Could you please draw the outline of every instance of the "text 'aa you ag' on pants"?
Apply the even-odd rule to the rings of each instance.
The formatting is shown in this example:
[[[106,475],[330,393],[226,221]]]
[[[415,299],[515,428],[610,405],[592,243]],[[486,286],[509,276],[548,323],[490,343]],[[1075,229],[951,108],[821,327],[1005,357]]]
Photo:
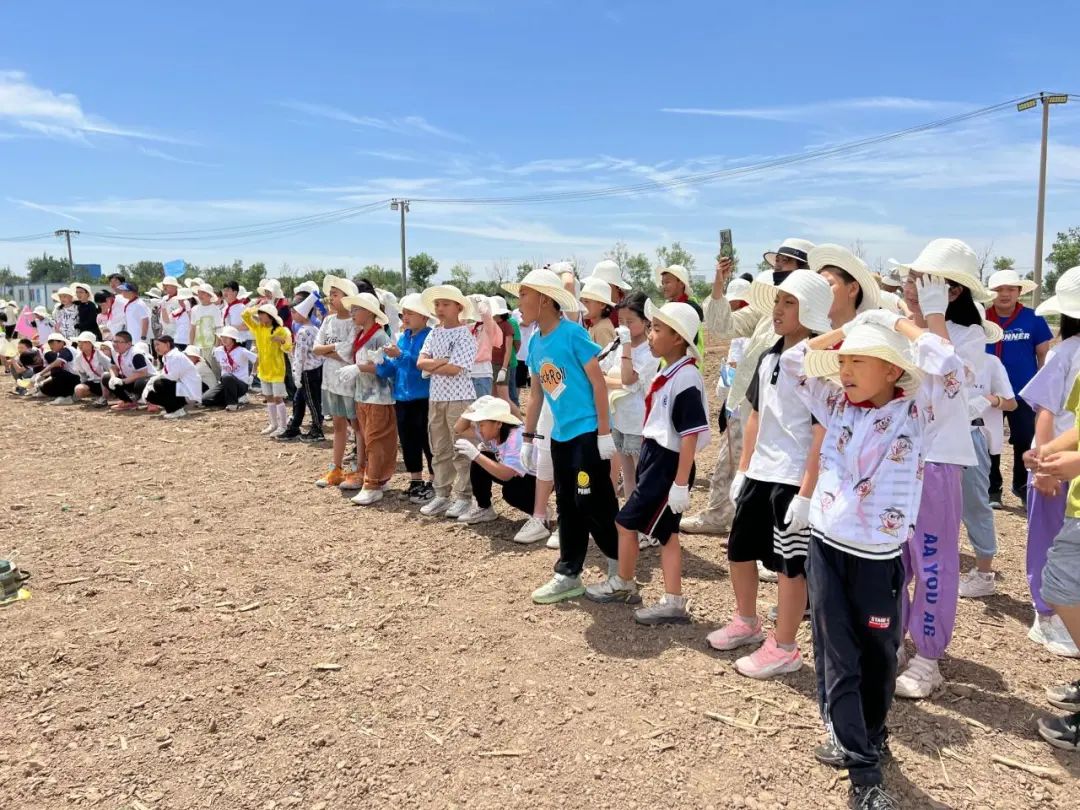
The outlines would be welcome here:
[[[370,404],[357,402],[356,413],[364,448],[364,488],[369,489],[379,488],[391,479],[396,469],[397,447],[396,419],[393,404]]]
[[[511,506],[527,515],[532,515],[535,496],[536,478],[529,474],[515,476],[505,481],[496,478],[479,464],[474,462],[470,466],[470,474],[473,496],[479,508],[491,508],[493,488],[496,484],[501,487],[503,500]],[[493,460],[497,460],[492,453],[484,452],[483,455]]]
[[[923,494],[913,536],[903,547],[905,586],[902,593],[904,624],[911,636],[918,655],[935,661],[943,656],[954,632],[959,586],[959,534],[962,512],[962,485],[963,467],[954,464],[927,462],[924,467]],[[914,579],[914,596],[909,598],[907,586]]]
[[[587,552],[590,533],[605,557],[613,560],[618,558],[618,535],[615,525],[618,503],[610,478],[610,462],[600,458],[597,443],[598,431],[590,431],[566,441],[551,440],[551,451],[559,526],[560,556],[554,568],[556,573],[573,577],[580,576]]]

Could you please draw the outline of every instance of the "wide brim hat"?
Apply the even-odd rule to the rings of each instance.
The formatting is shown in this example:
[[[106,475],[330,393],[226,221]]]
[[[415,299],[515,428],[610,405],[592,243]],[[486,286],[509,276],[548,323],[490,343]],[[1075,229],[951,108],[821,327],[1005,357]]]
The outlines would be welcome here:
[[[71,285],[73,292],[80,289],[84,291],[92,297],[93,295],[93,291],[91,287],[87,284],[80,282],[76,282]]]
[[[343,299],[341,303],[343,307],[350,310],[354,307],[358,307],[366,310],[372,313],[375,317],[377,323],[384,325],[388,324],[388,319],[386,315],[382,310],[380,303],[377,297],[371,293],[366,292],[353,296],[349,296]]]
[[[199,277],[193,277],[184,281],[184,285],[189,288],[194,288],[201,284],[206,283],[205,280]]]
[[[881,290],[878,295],[878,306],[882,309],[906,317],[910,317],[910,312],[902,298],[898,295],[889,291]]]
[[[791,272],[780,284],[775,286],[761,282],[753,284],[750,291],[751,303],[754,309],[767,312],[772,310],[778,292],[782,291],[792,295],[799,300],[799,321],[802,326],[817,334],[824,334],[832,329],[828,316],[832,303],[832,288],[826,280],[813,271],[800,269]]]
[[[1080,265],[1066,271],[1058,278],[1055,288],[1055,295],[1043,302],[1036,308],[1035,313],[1040,316],[1051,315],[1063,315],[1068,317],[1080,319]]]
[[[879,286],[866,264],[849,250],[840,245],[827,243],[815,246],[808,251],[808,263],[810,271],[817,273],[830,266],[839,268],[848,274],[859,284],[862,294],[862,303],[859,307],[860,311],[879,308]]]
[[[355,296],[360,294],[356,284],[349,279],[327,274],[323,280],[323,294],[328,297],[332,289],[336,288],[342,292],[345,296]]]
[[[597,263],[594,267],[589,277],[601,280],[606,284],[618,287],[624,291],[630,291],[633,287],[623,279],[619,265],[614,260],[606,259]]]
[[[433,315],[436,310],[435,304],[436,300],[448,300],[459,304],[462,308],[459,320],[476,320],[475,308],[471,300],[456,287],[452,285],[437,285],[428,288],[421,293],[421,299],[423,304]]]
[[[1026,295],[1035,290],[1038,286],[1034,280],[1021,278],[1015,270],[1011,269],[1005,269],[994,273],[990,276],[987,284],[987,288],[992,291],[1004,286],[1010,286],[1019,287],[1021,291],[1020,295]]]
[[[689,271],[682,265],[674,264],[667,267],[661,267],[656,269],[656,280],[657,284],[662,283],[662,276],[666,273],[674,276],[683,284],[686,291],[689,292],[691,288],[691,283]]]
[[[814,248],[815,244],[807,240],[796,238],[789,238],[784,240],[778,248],[774,251],[768,251],[763,254],[764,261],[771,267],[775,269],[777,255],[783,255],[790,256],[803,263],[808,263],[808,254],[810,250]]]
[[[275,279],[263,279],[257,288],[258,293],[277,299],[284,297],[280,283]]]
[[[283,326],[283,322],[281,317],[276,308],[270,304],[263,304],[258,307],[257,312],[270,315],[278,326]]]
[[[610,307],[614,307],[615,303],[611,297],[611,291],[609,283],[599,278],[589,277],[583,283],[579,297],[581,301],[588,300],[595,301]]]
[[[687,344],[687,353],[696,359],[701,359],[701,355],[696,346],[696,338],[701,325],[701,321],[695,309],[688,304],[680,302],[669,302],[658,308],[653,305],[651,301],[647,299],[645,305],[645,319],[653,323],[658,321],[672,328]]]
[[[179,281],[173,276],[165,276],[160,283],[161,287],[167,286],[180,287],[181,285]]]
[[[50,343],[55,341],[59,341],[67,344],[68,340],[61,334],[56,332],[53,332],[48,335],[45,341],[46,343]]]
[[[433,314],[425,303],[420,293],[411,293],[404,296],[399,303],[399,309],[403,311],[410,311],[430,319],[434,318]]]
[[[509,315],[510,311],[505,300],[502,296],[495,295],[497,296],[490,296],[488,299],[490,309],[493,316]]]
[[[317,296],[313,294],[309,294],[301,300],[292,302],[291,307],[294,312],[305,318],[310,318],[311,312],[314,308],[318,300]]]
[[[58,303],[60,302],[60,297],[66,295],[74,298],[75,296],[74,290],[69,286],[63,286],[50,296],[52,300]]]
[[[195,288],[189,288],[185,287],[180,289],[177,294],[176,298],[183,300],[197,300],[197,292]]]
[[[150,299],[161,299],[163,292],[159,286],[155,286],[150,288],[146,292],[146,296]]]
[[[1002,327],[996,323],[986,318],[985,314],[980,307],[981,325],[985,335],[985,342],[988,344],[996,344],[1004,339],[1004,331]]]
[[[914,271],[921,274],[938,276],[969,289],[974,300],[979,303],[989,303],[994,300],[995,294],[986,289],[981,282],[979,263],[974,251],[961,240],[949,238],[933,239],[912,262],[898,264],[900,268],[908,272]]]
[[[237,342],[241,342],[241,336],[239,330],[232,326],[225,326],[217,332],[218,337],[227,337]]]
[[[183,353],[188,356],[202,358],[201,350],[197,345],[191,344],[185,348]]]
[[[315,294],[319,292],[319,286],[312,280],[307,280],[296,286],[294,290],[294,294],[304,292],[311,294]]]
[[[772,270],[766,270],[758,273],[750,284],[750,288],[745,299],[755,311],[765,314],[771,313],[775,296],[776,285],[774,281],[774,274]],[[768,305],[762,310],[754,301],[765,301],[767,296]],[[760,292],[754,292],[759,288],[764,288],[764,295]]]
[[[852,328],[838,349],[812,350],[807,352],[804,359],[804,371],[807,376],[835,379],[839,378],[841,355],[853,355],[879,358],[902,369],[903,373],[895,385],[910,395],[922,381],[922,371],[916,367],[911,354],[911,344],[905,337],[894,330],[872,323],[859,323]]]
[[[497,397],[486,395],[474,401],[462,414],[463,418],[473,422],[486,421],[496,421],[517,426],[522,424],[522,420],[512,414],[509,402]]]
[[[74,340],[77,343],[88,342],[96,344],[98,340],[98,336],[88,331],[84,331],[76,336]]]
[[[740,302],[749,303],[749,298],[751,287],[751,282],[741,278],[735,278],[730,281],[725,292],[725,299],[729,302]]]
[[[31,312],[36,316],[41,318],[45,318],[49,317],[49,313],[47,309],[43,306],[38,306]]]
[[[215,296],[215,292],[212,285],[204,282],[204,283],[193,289],[196,294],[201,293],[209,294],[211,297]]]
[[[556,301],[563,312],[572,313],[578,310],[578,303],[573,294],[564,287],[560,278],[554,271],[540,268],[532,270],[518,282],[509,282],[502,284],[502,289],[515,297],[520,297],[520,292],[523,287],[528,287]]]

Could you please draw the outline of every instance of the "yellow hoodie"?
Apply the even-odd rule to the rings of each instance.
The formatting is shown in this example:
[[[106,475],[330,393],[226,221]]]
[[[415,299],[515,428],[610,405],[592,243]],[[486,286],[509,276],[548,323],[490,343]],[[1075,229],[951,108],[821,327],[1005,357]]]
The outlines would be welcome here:
[[[258,317],[257,309],[250,308],[243,310],[242,319],[255,339],[258,357],[257,369],[260,380],[271,383],[283,383],[285,379],[285,354],[291,350],[293,345],[290,331],[284,327],[275,325],[267,326],[261,324]],[[278,344],[271,339],[277,336],[283,337],[285,342]]]

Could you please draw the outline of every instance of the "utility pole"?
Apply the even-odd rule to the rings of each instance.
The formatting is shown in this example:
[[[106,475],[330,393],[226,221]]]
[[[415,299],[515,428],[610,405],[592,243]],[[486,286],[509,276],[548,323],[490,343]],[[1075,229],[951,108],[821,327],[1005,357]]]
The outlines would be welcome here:
[[[57,237],[62,236],[66,237],[67,249],[69,261],[69,265],[74,275],[74,266],[72,253],[71,240],[72,235],[79,236],[81,231],[69,229],[57,229],[54,234]]]
[[[405,199],[393,198],[390,205],[391,210],[400,210],[400,236],[401,258],[402,298],[407,292],[407,270],[406,247],[406,230],[405,221],[406,215],[409,211],[409,205],[410,201]]]
[[[1036,285],[1033,295],[1033,305],[1037,307],[1041,300],[1042,283],[1043,240],[1044,222],[1049,119],[1049,108],[1051,104],[1065,104],[1070,97],[1066,94],[1052,94],[1040,93],[1038,97],[1026,100],[1017,105],[1017,111],[1024,111],[1033,108],[1037,103],[1042,103],[1042,128],[1037,213],[1033,278]]]

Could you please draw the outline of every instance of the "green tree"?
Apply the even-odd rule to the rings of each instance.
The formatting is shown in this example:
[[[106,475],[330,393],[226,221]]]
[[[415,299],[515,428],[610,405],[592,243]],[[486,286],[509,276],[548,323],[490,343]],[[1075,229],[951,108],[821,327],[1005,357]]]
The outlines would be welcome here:
[[[27,262],[27,272],[28,280],[32,283],[62,283],[72,280],[72,269],[67,259],[57,258],[44,253],[41,257],[30,258]]]
[[[763,258],[758,262],[756,270],[759,273],[773,270],[772,266]]]
[[[27,283],[27,277],[19,276],[12,272],[10,266],[0,268],[0,286],[16,285]]]
[[[1054,295],[1057,281],[1064,272],[1073,267],[1080,266],[1080,227],[1074,227],[1065,232],[1059,232],[1046,259],[1054,268],[1043,275],[1043,297]]]
[[[144,260],[134,263],[117,265],[117,272],[121,273],[129,281],[137,285],[140,292],[144,292],[151,287],[160,283],[164,276],[164,265],[160,262]]]
[[[517,264],[517,280],[520,281],[530,272],[535,269],[533,264],[527,261]]]
[[[472,277],[473,273],[472,269],[469,265],[462,263],[457,263],[450,269],[450,283],[459,289],[463,294],[467,295],[472,292]]]
[[[669,246],[661,246],[657,248],[656,253],[658,261],[658,267],[662,268],[677,264],[682,266],[691,274],[695,268],[695,260],[692,254],[686,251],[677,240]]]
[[[409,257],[407,264],[408,268],[408,276],[410,287],[418,293],[428,287],[438,271],[439,266],[437,261],[425,252]]]
[[[378,265],[372,264],[364,267],[353,280],[357,283],[361,278],[365,278],[377,288],[389,291],[401,297],[401,279],[400,272],[395,270],[389,270]]]
[[[993,262],[993,269],[995,272],[1014,269],[1015,261],[1012,257],[997,256]]]
[[[604,254],[604,258],[614,261],[619,267],[620,271],[625,272],[627,264],[631,256],[629,249],[625,242],[619,240],[611,249]]]
[[[647,256],[642,252],[627,258],[624,268],[624,276],[635,291],[641,292],[655,301],[659,301],[661,297],[655,281],[655,276],[652,265]]]

